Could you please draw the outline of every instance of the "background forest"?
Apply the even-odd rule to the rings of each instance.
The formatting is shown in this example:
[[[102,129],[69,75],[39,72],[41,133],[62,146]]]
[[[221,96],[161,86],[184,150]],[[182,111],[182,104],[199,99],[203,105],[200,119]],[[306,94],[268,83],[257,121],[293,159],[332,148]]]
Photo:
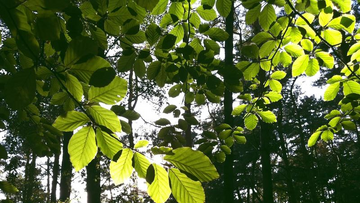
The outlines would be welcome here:
[[[248,203],[299,202],[358,202],[360,198],[360,136],[359,131],[360,103],[360,35],[358,30],[360,14],[359,2],[349,0],[99,0],[0,0],[0,202],[40,202],[142,202],[223,203],[244,202]],[[310,77],[314,82],[310,88],[304,88],[301,81],[308,83]]]

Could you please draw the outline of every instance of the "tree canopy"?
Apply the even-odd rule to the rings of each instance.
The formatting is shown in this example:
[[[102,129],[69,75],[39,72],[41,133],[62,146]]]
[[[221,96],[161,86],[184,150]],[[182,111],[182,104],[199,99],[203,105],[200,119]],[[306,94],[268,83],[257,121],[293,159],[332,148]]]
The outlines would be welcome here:
[[[358,131],[360,88],[359,64],[360,56],[360,36],[354,8],[358,3],[350,0],[245,0],[241,1],[223,0],[91,0],[87,1],[79,0],[0,0],[0,20],[1,24],[0,51],[0,98],[2,102],[0,128],[7,130],[11,119],[29,123],[37,130],[31,142],[42,143],[36,155],[43,156],[59,153],[60,143],[41,140],[58,140],[66,132],[74,132],[68,144],[68,151],[72,165],[77,172],[90,164],[99,155],[111,160],[109,166],[111,178],[116,185],[122,184],[135,172],[138,177],[145,179],[148,184],[147,193],[155,203],[166,202],[171,194],[177,202],[196,203],[205,202],[204,183],[215,180],[220,176],[213,162],[223,163],[233,169],[233,156],[238,144],[246,144],[248,135],[260,127],[262,152],[273,141],[264,134],[273,128],[279,120],[279,106],[287,89],[293,88],[288,80],[303,76],[311,77],[320,72],[331,72],[325,78],[327,85],[323,100],[328,102],[336,101],[338,105],[330,108],[324,117],[328,121],[306,136],[307,146],[312,147],[319,143],[332,143],[336,136]],[[165,118],[157,118],[153,124],[157,129],[157,139],[138,140],[131,123],[147,112],[136,112],[135,107],[141,91],[146,92],[147,85],[151,89],[167,90],[168,97],[179,98],[182,104],[168,104],[162,111],[178,119],[176,124]],[[197,110],[208,107],[214,104],[221,104],[223,118],[213,118],[214,122],[207,129],[196,114]],[[1,181],[0,188],[7,193],[17,192],[7,181]],[[150,157],[159,154],[163,155],[163,164],[154,163]],[[55,120],[47,115],[50,107],[57,108]],[[6,158],[6,149],[1,145],[0,158]],[[150,142],[151,150],[146,153],[138,149],[147,147]],[[261,154],[263,169],[266,164],[266,154]],[[232,195],[234,190],[230,184],[229,189]],[[194,139],[195,132],[201,136]]]

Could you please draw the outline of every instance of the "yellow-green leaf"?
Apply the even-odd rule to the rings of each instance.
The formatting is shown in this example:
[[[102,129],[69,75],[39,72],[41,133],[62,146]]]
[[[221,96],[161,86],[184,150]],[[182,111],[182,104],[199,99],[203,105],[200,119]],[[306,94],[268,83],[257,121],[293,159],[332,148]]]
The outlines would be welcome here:
[[[96,137],[97,143],[102,153],[108,157],[108,158],[113,159],[115,154],[122,150],[123,146],[121,142],[118,139],[114,137],[115,135],[112,136],[107,133],[99,128],[97,128],[96,131]]]
[[[294,61],[292,68],[292,76],[295,77],[301,75],[306,69],[309,63],[309,55],[303,55],[299,57]]]
[[[161,166],[156,164],[152,164],[152,166],[154,170],[154,179],[148,188],[147,192],[152,199],[156,203],[164,203],[169,197],[171,193],[171,190],[169,184],[169,179],[168,174],[165,169]]]
[[[70,142],[69,140],[68,150],[70,157],[71,162],[75,169],[75,171],[79,171],[81,169],[86,166],[93,160],[97,153],[97,148],[95,140],[95,133],[92,127],[88,126],[81,129],[71,137]]]
[[[73,131],[77,128],[87,123],[88,122],[90,122],[90,120],[87,115],[81,112],[73,111],[68,111],[65,117],[61,116],[58,117],[55,121],[53,125],[56,128],[60,131],[68,132]]]
[[[121,130],[121,126],[120,121],[114,112],[102,107],[97,105],[92,105],[94,106],[89,106],[88,105],[87,110],[89,113],[94,119],[97,124],[100,125],[104,126],[111,130],[113,132],[120,132]]]
[[[336,82],[334,83],[329,85],[326,90],[324,94],[324,99],[325,101],[329,101],[333,100],[336,96],[340,88],[340,82]]]
[[[112,82],[108,85],[104,87],[97,87],[91,86],[89,90],[88,97],[89,101],[94,102],[100,102],[111,105],[116,103],[120,101],[126,96],[127,88],[127,82],[126,80],[119,77],[115,77]]]
[[[117,161],[111,161],[110,166],[110,174],[116,186],[122,183],[131,176],[133,168],[132,163],[133,153],[131,149],[125,148],[122,151],[121,155]]]
[[[167,155],[163,158],[176,166],[178,168],[183,171],[187,172],[191,174],[197,178],[202,182],[207,182],[215,179],[219,177],[219,175],[215,167],[211,162],[209,158],[201,152],[199,151],[195,151],[188,147],[181,147],[183,148],[178,148],[172,151],[174,153],[171,155]]]

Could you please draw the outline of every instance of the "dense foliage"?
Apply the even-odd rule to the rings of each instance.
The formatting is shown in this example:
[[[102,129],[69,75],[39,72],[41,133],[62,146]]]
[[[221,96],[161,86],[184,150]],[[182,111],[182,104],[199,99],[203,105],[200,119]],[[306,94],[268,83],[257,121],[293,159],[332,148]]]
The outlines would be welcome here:
[[[67,146],[72,165],[78,172],[102,155],[111,160],[109,167],[111,177],[115,185],[123,184],[135,171],[139,178],[146,179],[148,186],[147,193],[154,202],[165,202],[171,195],[179,202],[205,202],[204,183],[215,180],[220,176],[213,162],[224,163],[224,188],[230,192],[229,199],[240,199],[242,194],[234,195],[234,185],[228,181],[234,170],[234,155],[240,144],[245,144],[250,134],[260,133],[259,151],[264,179],[264,190],[263,201],[272,202],[271,164],[272,140],[267,134],[276,130],[280,141],[289,131],[281,124],[287,120],[296,129],[301,145],[293,154],[302,154],[306,168],[313,169],[313,161],[305,146],[305,138],[309,147],[315,146],[319,139],[332,145],[335,136],[352,136],[358,130],[360,90],[359,77],[360,44],[355,13],[351,10],[358,5],[350,0],[297,0],[249,0],[245,1],[217,0],[186,1],[150,0],[92,0],[88,1],[64,0],[0,0],[0,17],[2,28],[0,59],[0,96],[2,105],[0,127],[7,130],[14,129],[11,120],[27,124],[17,125],[32,135],[27,137],[26,132],[19,133],[19,142],[30,143],[22,146],[30,166],[30,153],[35,164],[36,156],[51,156],[60,153],[60,142],[63,132],[74,132]],[[324,118],[329,121],[320,124],[312,123],[314,119],[322,119],[322,114],[317,118],[302,120],[293,93],[294,83],[288,82],[302,75],[313,76],[321,70],[331,72],[330,77],[326,78],[328,85],[323,97],[324,101],[337,101],[339,105],[330,105]],[[183,104],[168,104],[162,112],[173,115],[177,120],[176,124],[165,118],[159,118],[152,124],[159,128],[156,140],[139,140],[135,135],[132,122],[139,119],[144,112],[136,112],[135,107],[141,92],[146,92],[146,87],[168,89],[168,96],[182,98]],[[196,116],[196,111],[215,103],[223,105],[218,116],[213,118],[213,123],[205,124]],[[282,140],[280,153],[286,171],[297,160],[288,160],[287,141]],[[1,181],[0,187],[6,193],[14,193],[18,190],[7,181]],[[292,109],[284,106],[284,99],[293,103],[294,112],[285,114],[281,108]],[[163,155],[163,164],[154,163],[150,157],[157,154]],[[311,177],[307,177],[311,195],[316,192],[312,187]],[[148,154],[141,151],[150,144],[154,144]],[[6,149],[1,147],[1,158],[6,158]],[[249,26],[233,26],[243,21]],[[288,184],[295,178],[288,174]],[[310,124],[316,128],[306,128]],[[194,136],[195,131],[200,135]]]

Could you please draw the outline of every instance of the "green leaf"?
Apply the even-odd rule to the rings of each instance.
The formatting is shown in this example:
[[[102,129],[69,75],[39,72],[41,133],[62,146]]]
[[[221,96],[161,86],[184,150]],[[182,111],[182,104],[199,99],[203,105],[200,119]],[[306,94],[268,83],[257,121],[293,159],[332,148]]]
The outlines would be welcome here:
[[[167,173],[165,169],[159,165],[155,164],[152,164],[149,168],[152,166],[154,173],[154,179],[150,185],[147,191],[152,200],[156,203],[162,203],[166,201],[169,197],[171,193],[171,190],[169,184],[169,178]]]
[[[306,75],[310,76],[314,76],[320,69],[320,67],[317,59],[315,58],[311,58],[309,61],[308,65],[305,71]]]
[[[323,30],[321,34],[328,43],[333,46],[340,45],[342,42],[342,35],[340,31],[329,29]]]
[[[333,16],[333,14],[332,7],[330,6],[322,10],[321,11],[319,15],[319,24],[323,27],[324,27],[329,23]]]
[[[352,33],[354,31],[356,19],[354,15],[347,14],[343,14],[343,15],[332,20],[328,25],[328,27],[338,30],[342,30],[342,29],[348,32],[348,33]]]
[[[146,147],[149,143],[149,141],[145,140],[140,140],[135,144],[134,149],[143,148],[141,147]]]
[[[155,7],[153,9],[151,13],[153,15],[159,15],[163,13],[165,11],[168,4],[168,0],[159,0]]]
[[[269,98],[271,102],[276,102],[282,99],[283,98],[281,94],[277,92],[273,91],[270,92],[264,95],[265,97]]]
[[[29,32],[21,30],[18,30],[18,34],[16,37],[16,43],[19,50],[26,56],[34,60],[37,60],[40,50],[39,42],[37,40],[33,34]]]
[[[291,56],[295,57],[299,57],[304,55],[304,51],[301,46],[300,46],[297,44],[290,44],[286,46],[285,47],[286,52],[288,52]]]
[[[4,94],[6,102],[12,109],[17,110],[21,109],[27,106],[32,103],[35,97],[36,85],[36,77],[34,69],[23,69],[16,73],[5,83],[5,87]]]
[[[65,55],[64,64],[65,66],[69,66],[76,63],[80,58],[89,54],[97,55],[97,43],[92,40],[92,39],[85,37],[78,37],[80,38],[73,39],[69,44],[66,51]]]
[[[270,40],[266,42],[260,47],[259,52],[260,59],[261,58],[268,57],[273,50],[277,47],[278,43],[278,42],[274,40]]]
[[[245,20],[246,24],[250,25],[254,23],[258,18],[260,14],[261,8],[261,4],[258,4],[257,6],[251,9],[246,13]]]
[[[351,55],[360,49],[360,42],[353,44],[350,48],[347,53],[347,56],[350,56]]]
[[[334,58],[330,53],[321,51],[320,52],[316,52],[315,55],[317,57],[323,61],[323,66],[328,67],[326,68],[332,69],[334,66]]]
[[[282,90],[282,85],[279,81],[274,79],[270,79],[269,81],[268,79],[268,83],[269,85],[271,90],[277,92],[281,92]]]
[[[96,131],[96,140],[98,145],[101,150],[102,153],[108,157],[108,158],[113,159],[115,154],[117,154],[123,147],[122,143],[116,138],[114,137],[115,135],[112,136],[107,133],[99,128],[97,128]]]
[[[133,156],[133,162],[135,170],[140,178],[146,178],[146,176],[147,170],[150,165],[150,163],[148,159],[143,155],[137,152],[135,152]]]
[[[96,56],[91,58],[85,62],[73,65],[71,67],[69,71],[75,75],[81,80],[86,83],[89,83],[90,79],[90,78],[96,70],[107,67],[111,67],[111,66],[108,61],[98,56]]]
[[[268,123],[272,123],[277,122],[277,120],[275,114],[271,111],[258,111],[257,113],[259,114],[263,122]]]
[[[226,17],[228,16],[231,10],[231,6],[232,4],[231,0],[217,0],[216,4],[216,8],[218,12],[221,16]]]
[[[104,126],[109,129],[113,132],[119,132],[121,131],[121,127],[120,122],[118,118],[114,112],[100,106],[96,105],[91,105],[93,106],[88,106],[87,109],[88,113],[92,116],[97,124],[100,125]]]
[[[53,125],[56,128],[60,131],[69,132],[73,131],[77,128],[87,123],[88,122],[90,122],[90,120],[87,115],[81,112],[75,111],[68,111],[65,117],[59,116],[55,121]]]
[[[341,11],[344,13],[346,13],[350,11],[351,11],[351,0],[332,0],[332,2],[333,2],[339,6]]]
[[[231,135],[233,131],[231,129],[227,129],[227,130],[222,131],[219,133],[219,137],[221,140],[225,140],[227,138]]]
[[[132,150],[127,148],[124,148],[122,151],[121,155],[117,161],[111,161],[110,166],[110,173],[111,177],[113,180],[115,185],[118,185],[125,182],[126,179],[130,178],[131,175],[133,170],[132,162],[133,154]]]
[[[176,35],[176,39],[175,44],[179,43],[182,39],[183,41],[184,35],[184,30],[183,25],[179,24],[173,28],[170,32],[170,34],[174,35],[175,37]]]
[[[179,171],[178,169],[174,168],[173,168],[169,170],[169,176],[171,185],[172,193],[177,201],[177,202],[196,203],[204,203],[205,201],[205,195],[204,190],[200,182],[199,181],[195,181],[189,178],[184,174]]]
[[[295,77],[300,75],[305,71],[308,66],[309,62],[309,55],[303,55],[299,57],[294,61],[292,68],[292,76]]]
[[[343,83],[343,92],[345,96],[349,94],[356,94],[360,95],[360,84],[354,81],[350,80],[349,80]]]
[[[245,80],[251,80],[255,77],[256,77],[259,72],[260,68],[259,63],[252,63],[251,65],[247,67],[245,71],[243,71],[243,73]]]
[[[66,80],[65,85],[68,90],[73,97],[78,101],[81,101],[83,94],[83,88],[81,84],[78,79],[74,76],[68,73],[66,73]]]
[[[217,15],[214,9],[213,8],[209,9],[206,9],[202,6],[198,6],[196,10],[199,15],[203,20],[208,21],[212,21],[217,18]]]
[[[344,129],[349,130],[356,130],[356,124],[355,123],[351,121],[345,121],[347,120],[343,121],[342,120],[341,125],[342,125]]]
[[[225,41],[229,36],[229,34],[225,31],[223,29],[214,27],[209,29],[205,32],[203,34],[207,35],[212,39],[216,41]]]
[[[145,76],[146,72],[146,68],[143,60],[139,59],[137,59],[134,64],[134,70],[137,77],[142,78]]]
[[[150,11],[152,11],[154,8],[159,2],[159,0],[135,0],[136,3],[140,6]]]
[[[316,132],[312,134],[308,141],[308,147],[311,147],[316,144],[317,141],[321,133],[321,131],[316,131]]]
[[[75,169],[75,171],[79,171],[80,170],[84,167],[86,166],[93,160],[97,153],[97,146],[95,140],[95,133],[92,127],[88,126],[81,129],[71,137],[70,142],[69,140],[68,150],[70,157],[71,162]]]
[[[233,136],[236,141],[236,143],[241,144],[246,144],[247,141],[245,136],[241,136],[235,135]]]
[[[335,99],[340,88],[340,82],[335,82],[337,83],[330,84],[327,88],[324,94],[324,100],[326,101],[330,101],[334,99]]]
[[[251,40],[253,42],[254,42],[259,45],[264,42],[269,41],[267,40],[273,39],[273,36],[267,32],[260,32],[256,34]]]
[[[46,13],[45,15],[39,14],[35,24],[36,28],[37,31],[40,38],[40,39],[44,40],[48,40],[53,41],[51,40],[56,40],[60,39],[60,33],[61,29],[60,24],[60,20],[56,15],[52,13],[50,14]]]
[[[88,93],[88,100],[92,102],[100,102],[111,105],[116,103],[120,101],[126,96],[127,88],[127,82],[126,80],[119,77],[115,77],[112,82],[108,85],[104,87],[97,87],[91,86]]]
[[[286,77],[286,72],[282,71],[276,71],[272,73],[270,77],[270,78],[278,80],[280,80]]]
[[[15,186],[10,183],[6,181],[0,181],[0,187],[1,191],[7,194],[14,194],[18,192],[20,191],[15,187]],[[3,200],[4,202],[7,200]]]
[[[269,30],[270,25],[276,20],[276,16],[274,7],[270,4],[267,4],[263,9],[260,14],[259,19],[259,23],[261,26],[265,31]]]
[[[220,148],[224,153],[225,151],[225,154],[230,155],[231,153],[231,149],[226,145],[221,145]]]
[[[256,129],[254,128],[257,126],[258,122],[258,117],[254,114],[250,114],[245,118],[244,123],[246,128],[250,130]]]
[[[235,116],[239,116],[245,109],[247,106],[247,104],[242,104],[234,108],[231,114]]]
[[[326,142],[330,141],[328,140],[333,140],[334,136],[333,132],[332,131],[328,129],[328,130],[323,131],[321,135],[321,139]]]
[[[116,74],[115,70],[113,68],[109,67],[105,68],[102,68],[95,71],[91,76],[89,81],[89,85],[96,87],[102,87],[106,86],[115,78]]]
[[[166,107],[165,108],[163,111],[163,113],[167,113],[167,114],[172,112],[178,107],[175,105],[169,105]]]
[[[176,166],[178,168],[183,171],[190,173],[202,182],[207,182],[215,179],[219,177],[219,175],[214,166],[211,162],[209,158],[201,152],[199,151],[195,151],[188,147],[181,147],[183,148],[178,148],[172,151],[175,154],[171,155],[167,155],[163,158]]]
[[[302,46],[304,50],[311,52],[313,49],[313,44],[311,40],[307,39],[303,39],[302,41],[301,39],[301,46]]]
[[[168,119],[164,118],[160,118],[159,120],[155,121],[155,124],[163,126],[168,125],[172,124],[171,123]]]

